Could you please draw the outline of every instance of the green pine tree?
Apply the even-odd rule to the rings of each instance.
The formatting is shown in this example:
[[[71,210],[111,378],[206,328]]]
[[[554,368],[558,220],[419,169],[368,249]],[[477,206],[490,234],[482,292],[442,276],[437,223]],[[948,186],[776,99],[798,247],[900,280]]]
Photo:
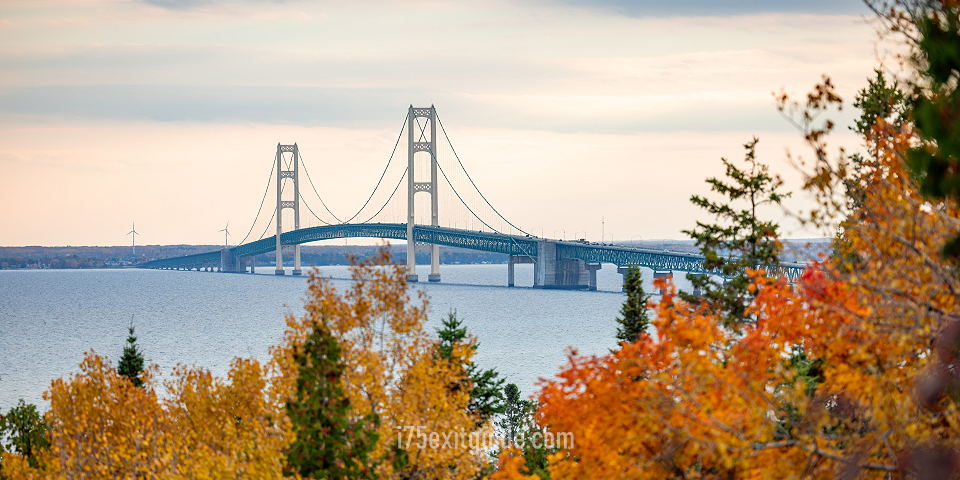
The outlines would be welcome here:
[[[650,320],[647,308],[649,297],[643,289],[640,268],[635,265],[630,265],[624,280],[624,286],[626,298],[621,308],[621,316],[616,320],[620,325],[617,330],[616,338],[621,342],[635,342],[650,324]]]
[[[311,333],[302,347],[295,350],[294,355],[299,371],[296,388],[296,397],[287,402],[286,409],[297,437],[287,451],[287,475],[298,474],[305,478],[342,479],[376,479],[375,469],[368,458],[379,437],[375,430],[379,425],[379,418],[372,413],[360,418],[352,418],[351,413],[351,403],[340,380],[344,369],[339,343],[326,326],[317,324],[313,326]]]
[[[957,80],[960,76],[960,6],[954,2],[924,2],[914,14],[918,36],[908,40],[914,48],[913,62],[920,79],[914,83],[912,114],[915,126],[923,142],[908,152],[907,163],[911,170],[912,178],[918,182],[920,192],[931,199],[940,200],[960,198],[960,84]],[[943,255],[954,260],[960,258],[960,231],[943,246]]]
[[[544,480],[549,480],[548,457],[560,449],[555,445],[547,445],[545,441],[547,428],[537,422],[536,415],[538,405],[535,401],[521,399],[521,390],[514,384],[508,384],[504,389],[506,399],[504,411],[497,425],[501,433],[511,445],[515,445],[521,450],[525,461],[522,473],[529,475],[535,475]],[[494,457],[499,457],[500,452],[496,451]]]
[[[144,359],[142,353],[138,349],[136,343],[137,338],[134,334],[133,318],[132,318],[126,345],[123,350],[122,356],[117,369],[118,374],[127,377],[135,386],[143,388],[144,384],[140,376],[144,366]]]
[[[852,217],[849,221],[861,221],[863,192],[867,186],[864,182],[868,175],[877,165],[876,157],[882,138],[876,138],[872,130],[878,118],[898,129],[900,124],[909,120],[910,105],[907,96],[900,88],[899,81],[888,82],[881,69],[875,69],[876,78],[868,78],[868,86],[857,92],[853,104],[861,113],[850,128],[862,136],[874,140],[867,143],[868,155],[857,153],[850,155],[851,176],[844,179],[848,208]]]
[[[506,439],[512,444],[517,440],[518,433],[520,432],[528,406],[529,401],[521,399],[521,393],[517,385],[512,383],[505,386],[503,391],[505,398],[504,407],[501,420],[497,424]]]
[[[762,221],[757,215],[757,209],[765,205],[778,205],[791,194],[778,192],[783,183],[779,177],[770,175],[768,166],[757,161],[755,157],[757,138],[744,145],[746,168],[741,169],[725,159],[721,159],[725,166],[727,181],[716,178],[707,178],[711,190],[727,197],[726,201],[715,202],[697,195],[691,196],[691,202],[704,209],[718,220],[717,224],[698,222],[695,229],[682,231],[695,240],[705,258],[703,266],[726,279],[722,282],[709,275],[687,274],[695,289],[701,289],[701,298],[681,291],[681,298],[694,303],[705,302],[717,314],[722,316],[724,325],[733,326],[749,321],[746,311],[753,298],[748,289],[750,280],[745,273],[746,268],[771,270],[779,265],[779,259],[782,248],[778,238],[778,224],[772,221]],[[736,209],[731,204],[737,201],[746,202],[745,208]]]
[[[502,386],[504,381],[494,369],[482,370],[471,361],[461,366],[466,374],[466,380],[461,384],[450,385],[454,390],[465,389],[469,390],[470,399],[469,410],[479,419],[478,424],[482,424],[495,414],[504,412]],[[452,358],[453,347],[464,342],[467,337],[467,330],[462,321],[457,318],[455,311],[450,311],[441,328],[436,331],[440,340],[438,350],[440,357],[448,360]],[[476,349],[480,344],[474,344],[471,348]]]
[[[875,69],[876,78],[868,79],[867,87],[858,91],[854,101],[853,106],[861,111],[861,115],[850,129],[860,134],[864,135],[870,132],[878,117],[888,123],[894,125],[906,120],[910,108],[909,101],[906,95],[900,88],[900,84],[895,80],[891,83],[887,82],[882,69]]]
[[[863,209],[864,193],[872,180],[874,170],[878,167],[877,156],[884,139],[876,136],[880,131],[873,131],[873,127],[878,118],[898,131],[903,123],[910,121],[910,102],[898,81],[888,82],[881,69],[875,69],[875,78],[868,78],[868,85],[857,92],[853,104],[862,113],[850,129],[870,140],[866,145],[868,151],[866,155],[855,153],[849,156],[849,176],[842,170],[847,216],[840,223],[832,243],[832,256],[841,261],[835,262],[841,270],[845,271],[862,262],[862,258],[851,248],[850,240],[843,234],[847,227],[864,221],[866,213]]]
[[[30,465],[35,468],[39,466],[37,457],[41,451],[49,448],[48,428],[35,405],[26,403],[20,398],[18,405],[14,407],[5,415],[0,414],[0,440],[6,439],[6,444],[0,443],[0,460],[4,451],[14,452],[26,459]],[[0,478],[4,477],[0,471]]]

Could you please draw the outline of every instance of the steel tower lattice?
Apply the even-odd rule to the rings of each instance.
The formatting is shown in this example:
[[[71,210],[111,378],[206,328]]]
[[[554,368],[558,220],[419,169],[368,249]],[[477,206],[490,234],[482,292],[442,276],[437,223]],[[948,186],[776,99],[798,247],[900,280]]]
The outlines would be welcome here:
[[[284,275],[281,236],[283,232],[282,227],[282,210],[290,207],[294,212],[294,230],[300,230],[299,208],[300,198],[298,174],[299,168],[299,152],[297,144],[289,145],[282,145],[278,143],[276,155],[277,185],[277,197],[276,224],[277,228],[276,241],[276,275]],[[286,177],[293,180],[293,201],[283,201],[283,184]],[[301,275],[300,245],[296,244],[294,248],[294,266],[293,275]],[[293,153],[289,165],[284,165],[283,153]]]
[[[433,104],[428,108],[416,108],[410,105],[407,122],[409,135],[408,140],[408,199],[407,234],[407,258],[408,282],[418,282],[418,276],[416,270],[416,243],[413,232],[415,223],[415,205],[414,198],[416,193],[428,193],[431,197],[431,226],[439,226],[438,212],[439,208],[438,197],[438,178],[436,138],[437,115]],[[430,182],[416,182],[415,156],[419,153],[429,155],[430,161]],[[431,272],[428,278],[430,282],[440,282],[439,259],[439,245],[431,244]],[[427,126],[420,127],[417,118],[426,118],[429,125],[429,139],[427,140]]]

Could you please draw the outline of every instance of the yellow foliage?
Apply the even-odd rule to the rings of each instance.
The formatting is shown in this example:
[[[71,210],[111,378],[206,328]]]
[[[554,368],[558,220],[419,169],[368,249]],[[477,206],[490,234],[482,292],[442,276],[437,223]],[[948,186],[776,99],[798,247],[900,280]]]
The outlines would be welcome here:
[[[41,471],[32,471],[17,457],[4,455],[4,473],[12,478],[198,478],[280,478],[283,459],[282,448],[289,442],[287,433],[272,426],[279,410],[265,401],[264,391],[266,384],[263,370],[255,360],[233,360],[226,383],[202,369],[179,366],[174,370],[173,380],[165,383],[169,398],[161,401],[156,394],[156,365],[141,374],[146,388],[137,388],[126,378],[118,375],[104,358],[89,351],[80,366],[80,373],[55,380],[44,397],[51,404],[45,418],[50,426],[51,448],[40,455]]]
[[[450,441],[452,434],[464,436],[473,430],[476,420],[468,412],[469,397],[467,391],[450,389],[450,385],[463,381],[465,373],[458,366],[473,354],[473,348],[455,348],[453,362],[440,359],[436,352],[437,341],[424,330],[429,302],[421,295],[417,303],[410,300],[402,267],[389,264],[389,256],[382,250],[376,259],[359,263],[352,269],[352,286],[342,295],[325,279],[311,275],[304,317],[287,317],[288,329],[281,346],[273,350],[274,361],[283,379],[286,395],[292,395],[296,368],[293,358],[293,346],[303,343],[314,323],[326,324],[340,344],[345,365],[343,381],[356,416],[374,413],[380,419],[379,440],[373,455],[380,474],[387,478],[474,478],[484,460],[483,455]],[[440,444],[438,448],[419,448],[422,442],[408,441],[408,432],[418,427],[424,432],[447,436],[447,445]]]
[[[481,451],[471,448],[465,440],[477,421],[468,412],[469,396],[464,389],[450,388],[467,380],[461,366],[474,353],[468,344],[454,349],[452,362],[437,355],[437,341],[424,330],[428,303],[422,297],[417,305],[410,300],[402,272],[383,252],[379,258],[353,268],[354,285],[342,296],[327,281],[315,275],[311,277],[304,317],[287,317],[288,328],[281,344],[271,350],[271,364],[263,368],[257,360],[234,359],[225,379],[215,377],[206,369],[177,365],[168,380],[158,384],[158,369],[154,364],[141,374],[145,387],[137,388],[125,377],[119,376],[106,359],[90,351],[80,365],[80,372],[54,381],[43,397],[51,403],[45,418],[50,427],[51,448],[38,456],[42,469],[33,469],[17,455],[8,452],[3,458],[3,473],[11,479],[122,478],[193,479],[243,478],[248,479],[282,479],[286,448],[295,438],[284,405],[294,395],[298,369],[293,359],[294,348],[303,344],[315,322],[325,322],[340,342],[346,369],[342,379],[357,417],[373,412],[380,418],[379,439],[372,459],[383,478],[474,479],[486,459]],[[429,442],[409,441],[410,426],[427,435]]]

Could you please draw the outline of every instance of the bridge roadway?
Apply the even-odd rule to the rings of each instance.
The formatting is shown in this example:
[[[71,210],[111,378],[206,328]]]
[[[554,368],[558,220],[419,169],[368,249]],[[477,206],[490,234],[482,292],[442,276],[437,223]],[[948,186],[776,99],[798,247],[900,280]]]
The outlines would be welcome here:
[[[536,263],[535,286],[550,288],[595,288],[596,269],[603,263],[624,267],[635,265],[652,269],[656,272],[668,272],[679,271],[703,274],[712,274],[702,267],[703,257],[695,254],[567,241],[559,241],[526,236],[511,235],[432,226],[416,225],[412,231],[416,242],[505,254],[509,255],[509,285],[513,285],[513,263]],[[226,271],[245,271],[242,259],[276,250],[276,236],[266,238],[227,249],[185,256],[154,260],[143,264],[143,268],[164,269],[193,268],[224,263]],[[283,245],[294,245],[323,240],[350,238],[376,238],[406,240],[407,224],[381,223],[345,224],[305,228],[283,233],[280,238]],[[802,275],[806,265],[797,263],[782,263],[778,273],[794,281]]]

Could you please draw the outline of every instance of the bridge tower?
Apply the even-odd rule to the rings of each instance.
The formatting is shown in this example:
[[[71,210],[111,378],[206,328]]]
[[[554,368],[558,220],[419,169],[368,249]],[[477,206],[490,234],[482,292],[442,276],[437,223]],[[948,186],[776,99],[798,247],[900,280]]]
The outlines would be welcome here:
[[[276,220],[277,227],[276,236],[276,275],[284,275],[281,237],[282,231],[282,211],[286,208],[292,209],[294,213],[294,229],[300,229],[299,214],[299,206],[300,200],[298,175],[299,165],[299,153],[297,144],[289,145],[282,145],[278,143],[276,155],[277,184],[276,189],[277,193]],[[293,184],[293,200],[283,200],[283,190],[284,182],[287,178],[291,179]],[[300,247],[298,243],[294,248],[294,266],[293,275],[301,275]],[[289,162],[284,159],[284,153],[292,153]]]
[[[438,216],[437,157],[436,141],[437,121],[436,111],[433,105],[428,108],[416,108],[410,105],[407,122],[409,135],[408,142],[408,207],[407,230],[407,256],[408,282],[418,282],[418,276],[416,270],[416,243],[412,233],[415,223],[415,205],[414,198],[416,193],[428,193],[431,197],[431,226],[439,226]],[[429,156],[430,166],[430,182],[418,182],[416,173],[415,158],[417,154]],[[439,246],[435,244],[431,246],[431,272],[428,278],[430,282],[440,282],[439,259]],[[426,125],[421,128],[417,122],[417,118],[426,118],[429,125],[429,131]]]

